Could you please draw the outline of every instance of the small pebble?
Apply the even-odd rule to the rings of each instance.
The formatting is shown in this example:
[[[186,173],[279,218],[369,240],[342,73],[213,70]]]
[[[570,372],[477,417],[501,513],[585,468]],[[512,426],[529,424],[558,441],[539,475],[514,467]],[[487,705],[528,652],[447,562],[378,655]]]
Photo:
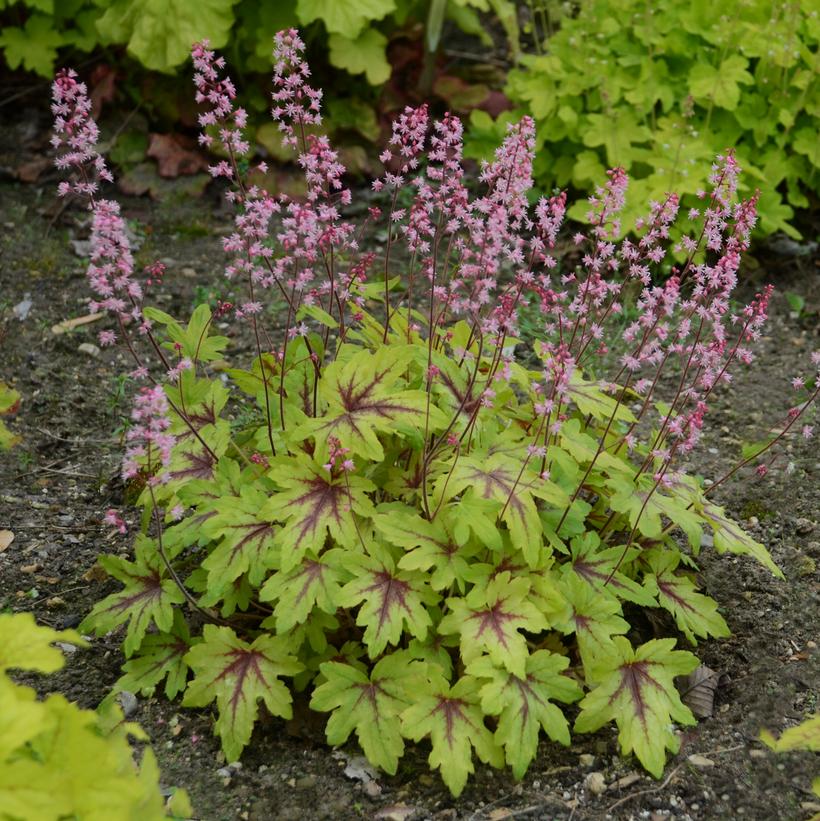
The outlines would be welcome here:
[[[138,705],[138,701],[136,695],[128,691],[121,691],[118,695],[118,701],[123,712],[124,717],[128,718],[136,712]]]
[[[79,345],[77,349],[78,352],[94,358],[98,357],[100,354],[100,348],[95,344],[86,342]]]
[[[581,766],[586,767],[584,768],[593,766],[595,759],[593,755],[587,753],[579,755],[579,762]]]
[[[807,535],[813,531],[814,527],[814,523],[806,518],[802,517],[795,520],[795,529],[797,534],[802,536]]]
[[[697,754],[688,755],[688,761],[693,765],[700,768],[709,768],[715,766],[715,762],[707,757]]]
[[[378,797],[382,792],[382,787],[378,782],[374,781],[369,781],[365,783],[363,788],[365,793],[372,798]]]
[[[584,780],[584,785],[588,791],[594,795],[601,795],[606,789],[606,784],[604,776],[601,772],[595,771],[587,775]]]

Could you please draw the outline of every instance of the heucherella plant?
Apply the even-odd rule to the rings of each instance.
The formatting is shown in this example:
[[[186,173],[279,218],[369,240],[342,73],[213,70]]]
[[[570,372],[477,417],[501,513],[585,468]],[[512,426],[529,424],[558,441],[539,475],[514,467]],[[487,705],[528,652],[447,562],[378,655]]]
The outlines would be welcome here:
[[[262,703],[271,715],[290,717],[293,692],[305,692],[315,710],[329,713],[326,737],[335,746],[355,735],[371,763],[395,774],[407,740],[431,739],[430,762],[457,796],[478,759],[522,777],[536,755],[540,734],[569,745],[571,725],[562,705],[578,702],[574,731],[588,733],[614,720],[622,747],[657,777],[679,744],[673,725],[696,722],[674,687],[674,678],[694,670],[699,659],[670,637],[645,637],[625,617],[645,609],[668,612],[668,628],[689,643],[730,633],[716,603],[697,589],[694,573],[704,531],[711,531],[716,552],[750,555],[781,577],[769,554],[712,500],[712,491],[679,467],[698,441],[712,394],[751,358],[772,290],[736,311],[730,299],[754,222],[756,199],[735,201],[739,169],[732,153],[718,157],[701,208],[688,214],[687,260],[656,286],[652,271],[665,260],[679,202],[674,193],[651,205],[635,240],[615,241],[629,179],[616,168],[589,202],[591,230],[573,238],[578,250],[559,261],[555,250],[567,203],[561,192],[530,204],[535,133],[529,117],[512,126],[493,161],[481,166],[479,194],[470,194],[462,163],[462,123],[450,114],[433,123],[425,105],[397,118],[373,190],[387,211],[371,205],[358,226],[345,213],[352,199],[338,155],[321,132],[321,91],[312,88],[300,38],[292,29],[275,37],[273,115],[306,175],[304,200],[272,195],[251,182],[244,119],[222,61],[203,42],[192,49],[203,144],[221,143],[211,174],[223,183],[237,216],[224,245],[238,304],[196,308],[187,325],[146,303],[116,204],[100,198],[97,185],[108,173],[96,150],[85,88],[70,71],[59,75],[54,86],[58,164],[72,172],[60,193],[81,195],[92,210],[90,282],[97,302],[116,322],[100,341],[124,343],[147,386],[137,394],[124,471],[145,512],[131,560],[107,556],[100,562],[124,587],[98,603],[84,624],[99,635],[124,626],[126,663],[116,688],[179,696],[188,707],[216,704],[216,730],[231,761],[249,744]],[[775,432],[726,475],[755,464],[808,421],[819,385],[815,378],[797,386],[805,395]],[[254,357],[225,370],[227,338],[213,333],[217,318],[251,341]],[[542,332],[530,347],[520,336],[520,313],[541,312]],[[370,226],[386,226],[386,241],[377,249],[362,239]],[[282,317],[265,312],[272,291],[286,304]],[[634,322],[620,319],[630,293],[638,293]],[[610,348],[616,374],[601,375]],[[121,530],[123,520],[112,510],[107,519]]]

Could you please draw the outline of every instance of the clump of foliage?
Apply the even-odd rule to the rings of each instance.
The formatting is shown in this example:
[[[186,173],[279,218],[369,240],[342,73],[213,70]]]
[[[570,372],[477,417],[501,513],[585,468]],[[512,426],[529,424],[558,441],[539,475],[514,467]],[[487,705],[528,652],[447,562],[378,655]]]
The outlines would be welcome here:
[[[369,761],[395,774],[407,740],[431,739],[430,763],[457,795],[479,759],[521,777],[535,757],[540,733],[569,745],[571,705],[576,733],[616,722],[623,753],[633,752],[655,777],[679,744],[673,725],[696,722],[672,683],[699,663],[671,637],[646,639],[642,613],[663,611],[688,643],[730,632],[714,601],[697,589],[694,573],[704,531],[711,531],[716,552],[750,555],[780,576],[766,549],[742,530],[710,496],[720,479],[707,488],[679,468],[698,440],[712,394],[744,363],[766,317],[770,288],[736,311],[729,305],[740,259],[754,224],[756,199],[735,201],[739,169],[732,153],[718,158],[700,211],[689,213],[688,258],[661,287],[653,284],[651,268],[662,263],[679,203],[674,193],[651,205],[636,242],[615,243],[628,177],[617,168],[589,202],[591,231],[576,235],[577,263],[552,256],[567,204],[563,193],[529,204],[536,133],[529,117],[511,126],[493,161],[481,168],[483,192],[471,199],[461,163],[462,123],[451,114],[431,124],[426,104],[401,114],[381,158],[387,170],[372,186],[387,212],[371,203],[358,227],[343,215],[353,198],[337,155],[320,131],[321,92],[311,87],[300,36],[292,29],[276,34],[273,115],[305,173],[307,198],[274,197],[247,181],[245,119],[221,60],[203,43],[192,49],[204,144],[218,140],[222,157],[212,168],[236,208],[235,231],[224,240],[228,276],[246,295],[237,305],[198,306],[187,324],[145,303],[147,285],[135,270],[118,204],[99,197],[98,181],[109,179],[83,83],[66,71],[54,81],[57,165],[73,174],[59,192],[84,198],[92,210],[90,281],[96,309],[109,311],[117,327],[100,333],[103,346],[122,342],[136,360],[132,376],[146,383],[136,396],[122,476],[137,489],[144,513],[133,560],[104,555],[100,563],[124,587],[97,604],[84,626],[100,635],[124,626],[126,663],[117,687],[147,693],[160,686],[192,708],[216,704],[216,729],[228,760],[238,759],[262,709],[289,718],[294,691],[308,693],[313,709],[329,713],[327,740],[344,744],[354,732]],[[723,478],[752,463],[806,422],[819,388],[800,381],[806,396],[768,440]],[[229,339],[215,331],[231,324],[257,349],[251,362],[225,368]],[[527,303],[541,312],[542,329],[529,352],[517,346],[518,312]],[[612,379],[597,373],[610,344],[626,351]],[[286,302],[277,330],[267,326],[264,305],[272,292]],[[635,321],[625,327],[619,319],[630,281],[639,293]],[[385,225],[386,247],[369,251],[363,231]],[[677,387],[663,404],[658,393],[666,375]]]
[[[129,53],[148,69],[167,72],[187,60],[193,39],[209,38],[217,47],[230,45],[234,53],[243,56],[244,71],[267,71],[269,66],[269,43],[277,29],[295,25],[308,27],[311,39],[320,38],[331,65],[355,75],[364,75],[369,84],[381,84],[389,78],[391,69],[385,54],[389,34],[413,20],[423,24],[431,14],[428,0],[346,0],[296,0],[264,5],[254,0],[210,0],[200,3],[167,3],[162,0],[74,0],[70,3],[57,3],[41,0],[12,0],[9,4],[18,12],[15,26],[11,11],[4,12],[7,20],[0,33],[0,47],[10,68],[21,67],[51,78],[59,49],[69,48],[86,53],[99,46],[126,46]],[[466,31],[486,37],[477,12],[496,10],[504,21],[515,14],[510,0],[434,0],[435,13],[430,30],[437,43],[445,17]]]
[[[790,222],[794,208],[807,208],[809,192],[820,193],[820,144],[816,133],[820,113],[819,58],[820,16],[813,0],[730,0],[718,3],[681,0],[651,4],[640,0],[584,0],[575,15],[562,17],[560,30],[543,43],[536,38],[539,53],[524,56],[508,78],[507,95],[535,118],[540,130],[536,177],[544,187],[573,185],[584,191],[602,177],[605,167],[618,164],[630,171],[634,198],[625,216],[632,222],[643,202],[661,199],[669,189],[691,197],[705,186],[713,156],[732,145],[753,189],[761,188],[758,209],[761,232],[783,231],[796,238],[800,234]],[[473,114],[470,151],[484,155],[506,120],[494,124],[485,112]],[[583,217],[581,205],[570,216]]]
[[[59,632],[36,624],[31,613],[19,614],[0,614],[0,818],[4,821],[111,818],[139,821],[191,816],[191,811],[185,791],[176,790],[167,808],[159,790],[156,760],[148,747],[137,770],[128,738],[143,740],[148,738],[137,724],[124,722],[120,708],[111,705],[104,717],[76,706],[57,693],[39,701],[33,688],[17,684],[8,676],[9,669],[53,673],[65,664],[61,651],[52,646],[56,641],[85,647],[85,641],[73,630]]]

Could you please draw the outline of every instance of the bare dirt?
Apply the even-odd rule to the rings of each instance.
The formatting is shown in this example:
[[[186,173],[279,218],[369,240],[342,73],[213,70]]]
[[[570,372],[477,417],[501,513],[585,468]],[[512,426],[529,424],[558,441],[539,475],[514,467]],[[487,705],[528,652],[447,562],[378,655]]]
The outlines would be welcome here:
[[[632,760],[619,757],[614,727],[574,739],[569,750],[545,741],[523,782],[480,765],[460,799],[453,799],[426,763],[426,746],[410,747],[395,778],[379,773],[368,783],[354,744],[335,751],[324,744],[322,720],[298,702],[293,721],[267,720],[259,725],[239,768],[226,768],[212,731],[212,710],[185,710],[161,697],[138,700],[133,716],[149,734],[161,766],[163,782],[188,788],[198,819],[477,819],[530,818],[581,821],[585,819],[804,819],[812,813],[811,779],[820,769],[812,754],[775,755],[756,740],[762,726],[779,732],[817,710],[820,603],[820,453],[813,443],[788,451],[766,480],[746,479],[720,488],[719,499],[770,550],[787,577],[779,582],[748,558],[702,554],[702,584],[717,602],[733,633],[730,639],[702,643],[695,652],[721,676],[713,715],[682,734],[681,754],[669,761],[662,781],[653,780]],[[129,537],[114,536],[101,520],[106,508],[123,506],[123,488],[118,477],[122,423],[129,410],[129,388],[117,379],[128,367],[120,352],[90,349],[104,320],[58,336],[50,330],[58,322],[89,313],[82,243],[87,237],[87,215],[79,210],[58,211],[48,170],[34,186],[18,182],[9,171],[42,149],[43,117],[33,112],[0,129],[0,379],[12,383],[24,399],[12,426],[23,440],[10,454],[0,456],[0,527],[12,530],[16,538],[0,556],[0,610],[33,611],[39,621],[57,628],[75,626],[98,599],[117,587],[90,572],[100,552],[129,553]],[[790,376],[807,371],[809,351],[819,348],[820,272],[816,255],[779,255],[770,243],[755,250],[740,290],[748,297],[769,279],[779,288],[756,366],[723,394],[711,413],[711,427],[690,468],[706,476],[719,474],[744,441],[752,439],[790,404]],[[184,317],[198,300],[231,294],[221,278],[222,255],[218,237],[230,224],[213,191],[196,200],[183,188],[167,185],[162,200],[119,198],[139,240],[138,265],[164,258],[169,268],[159,303],[164,310]],[[86,707],[96,707],[120,674],[120,635],[92,640],[90,649],[72,654],[64,671],[38,683],[43,691],[58,690]],[[784,292],[802,295],[807,302],[800,316],[791,311]],[[29,297],[32,307],[23,320],[14,309]],[[139,525],[134,511],[127,515],[132,531]]]

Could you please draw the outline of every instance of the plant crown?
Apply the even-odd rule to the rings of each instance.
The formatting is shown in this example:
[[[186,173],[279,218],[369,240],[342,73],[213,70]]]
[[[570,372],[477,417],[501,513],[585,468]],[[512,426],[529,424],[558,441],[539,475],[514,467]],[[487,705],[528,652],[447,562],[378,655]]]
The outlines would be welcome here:
[[[672,683],[699,663],[671,637],[635,643],[643,610],[665,610],[688,643],[730,632],[714,601],[697,590],[694,573],[705,530],[718,553],[748,554],[780,576],[768,553],[714,502],[703,485],[678,467],[698,440],[711,395],[744,363],[765,319],[770,288],[736,311],[729,300],[754,221],[756,200],[735,201],[739,168],[731,152],[718,158],[699,212],[689,213],[688,259],[660,287],[651,282],[679,208],[676,194],[652,203],[636,241],[615,242],[629,179],[618,167],[589,201],[591,230],[575,236],[564,261],[553,255],[567,202],[562,193],[529,204],[535,133],[530,117],[511,126],[494,159],[480,168],[481,194],[469,194],[461,161],[463,124],[451,114],[431,124],[426,105],[401,114],[381,158],[387,170],[372,186],[386,210],[370,205],[358,227],[344,216],[352,200],[339,158],[320,131],[322,93],[313,87],[296,30],[276,35],[273,116],[306,175],[306,199],[273,196],[247,182],[245,119],[221,60],[202,42],[192,51],[204,144],[219,140],[221,158],[210,168],[236,209],[235,230],[224,239],[228,277],[244,296],[236,305],[198,306],[187,324],[145,303],[146,287],[155,287],[163,266],[149,266],[147,283],[135,269],[118,204],[99,197],[98,180],[110,176],[98,151],[85,86],[65,71],[54,82],[56,164],[70,173],[59,193],[85,198],[92,209],[90,280],[97,308],[110,312],[116,327],[100,334],[103,345],[122,341],[137,361],[133,375],[146,383],[136,396],[123,471],[145,511],[132,560],[104,555],[99,562],[124,587],[97,604],[83,626],[101,635],[124,625],[126,664],[117,688],[148,693],[159,687],[192,708],[216,704],[216,729],[228,760],[236,760],[249,742],[262,703],[272,715],[290,717],[294,692],[306,692],[314,709],[330,713],[326,737],[336,746],[355,734],[369,761],[394,774],[407,741],[430,737],[430,761],[455,795],[462,791],[477,758],[521,777],[535,756],[540,732],[565,745],[571,740],[565,705],[578,702],[574,729],[586,733],[614,720],[624,753],[633,752],[655,777],[679,743],[672,725],[695,723]],[[804,424],[818,390],[811,380],[781,428],[735,469],[749,465]],[[228,338],[215,332],[233,323],[256,350],[250,364],[226,366]],[[543,330],[529,352],[517,343],[518,313],[526,304],[540,312]],[[595,374],[619,333],[624,351],[612,379]],[[363,232],[386,225],[385,247],[369,251]],[[619,320],[630,289],[639,293],[634,322]],[[286,302],[281,317],[265,313],[273,292]],[[667,375],[674,391],[664,404],[657,393]]]

